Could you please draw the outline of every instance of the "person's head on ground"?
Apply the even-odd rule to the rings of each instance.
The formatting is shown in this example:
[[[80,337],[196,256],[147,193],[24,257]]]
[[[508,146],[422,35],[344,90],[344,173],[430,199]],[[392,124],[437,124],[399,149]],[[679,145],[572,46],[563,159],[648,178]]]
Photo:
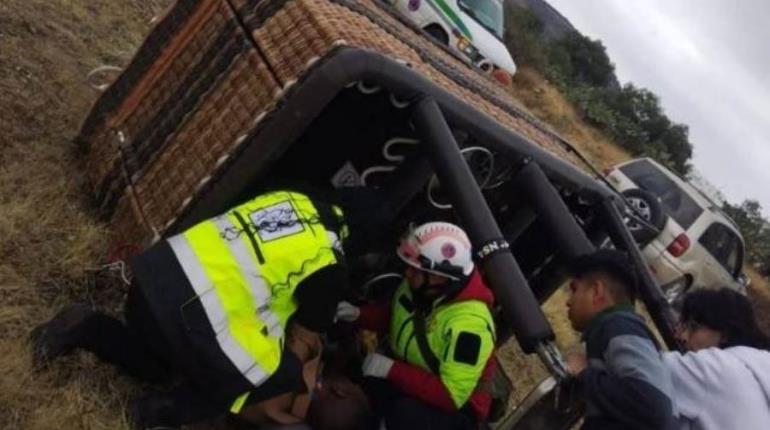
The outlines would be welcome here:
[[[633,268],[626,254],[615,250],[600,250],[593,253],[584,255],[577,258],[571,263],[569,270],[572,279],[569,285],[570,294],[567,302],[569,319],[574,329],[578,331],[583,331],[591,320],[598,314],[608,308],[623,303],[633,303],[635,299],[636,281]]]
[[[763,349],[770,349],[770,343],[767,337],[758,326],[752,305],[747,297],[735,291],[725,288],[715,290],[700,289],[689,293],[684,300],[677,335],[688,350],[693,351],[711,347],[726,348],[734,346],[745,346]]]
[[[459,226],[445,222],[429,222],[414,228],[410,228],[402,238],[397,249],[397,254],[402,261],[406,263],[405,278],[412,289],[428,296],[436,296],[449,293],[451,289],[461,288],[473,272],[474,268],[471,251],[471,243],[466,233]]]
[[[312,400],[306,418],[307,423],[313,430],[364,430],[368,427],[371,417],[371,410],[366,396],[362,389],[344,376],[327,376],[323,381],[319,383],[313,394]]]

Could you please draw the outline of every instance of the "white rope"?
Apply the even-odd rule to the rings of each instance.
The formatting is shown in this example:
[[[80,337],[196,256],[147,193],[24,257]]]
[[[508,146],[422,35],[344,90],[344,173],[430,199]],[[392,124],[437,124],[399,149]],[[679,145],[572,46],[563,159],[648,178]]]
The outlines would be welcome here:
[[[429,181],[427,188],[427,193],[426,191],[427,198],[430,204],[434,206],[435,208],[444,210],[453,208],[451,204],[444,204],[437,202],[433,196],[432,190],[438,186],[438,179],[436,175],[433,175]]]
[[[119,260],[114,262],[103,265],[101,269],[113,272],[117,272],[119,274],[120,278],[127,286],[131,284],[126,273],[126,265],[123,260]]]
[[[383,146],[382,153],[383,158],[388,161],[397,164],[395,165],[378,165],[370,167],[363,171],[360,180],[362,186],[367,186],[367,179],[371,174],[382,173],[388,173],[394,171],[397,167],[405,158],[403,155],[400,155],[391,153],[391,148],[396,145],[414,145],[419,144],[418,140],[410,138],[398,137],[390,138]]]
[[[357,85],[358,90],[362,93],[367,95],[374,94],[380,91],[381,87],[375,86],[367,87],[365,83],[363,81],[359,81]]]
[[[395,145],[412,145],[419,144],[419,140],[415,139],[398,137],[395,137],[388,140],[384,145],[382,150],[382,154],[385,159],[389,161],[399,163],[403,161],[405,157],[401,155],[390,154],[390,148]]]
[[[489,166],[489,170],[485,178],[478,184],[479,188],[484,189],[492,178],[494,170],[494,154],[486,148],[479,146],[470,146],[472,147],[463,148],[460,152],[465,155],[475,152],[480,152],[487,155],[490,164]],[[433,197],[433,191],[439,184],[437,175],[433,175],[429,181],[427,186],[426,193],[429,203],[438,209],[446,210],[452,208],[452,204],[446,204],[440,203]],[[495,184],[497,187],[499,184]]]
[[[98,273],[101,272],[110,272],[117,273],[122,282],[127,286],[131,284],[130,280],[127,274],[126,265],[123,260],[119,260],[94,268],[90,268],[85,271]]]
[[[362,285],[361,290],[365,293],[363,294],[368,294],[369,289],[371,285],[382,280],[392,278],[396,278],[400,280],[404,278],[401,274],[393,272],[388,272],[376,276],[370,279]]]
[[[367,179],[371,174],[382,173],[387,173],[391,172],[395,170],[397,166],[373,166],[363,171],[360,180],[362,186],[367,186]]]
[[[398,100],[394,94],[390,92],[389,98],[392,105],[398,109],[402,109],[408,107],[411,103],[408,101],[402,101]]]
[[[110,83],[104,83],[100,84],[95,81],[98,74],[110,72],[121,73],[123,69],[119,67],[110,65],[102,65],[91,70],[87,75],[86,79],[88,84],[93,88],[98,91],[102,92],[107,89],[110,85]]]

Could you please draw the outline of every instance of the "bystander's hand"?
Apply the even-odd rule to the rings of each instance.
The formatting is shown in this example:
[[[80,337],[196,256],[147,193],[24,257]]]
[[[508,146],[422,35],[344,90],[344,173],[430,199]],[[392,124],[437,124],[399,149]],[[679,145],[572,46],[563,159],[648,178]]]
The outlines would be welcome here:
[[[567,367],[568,372],[574,376],[576,376],[582,372],[587,366],[587,358],[585,353],[576,351],[566,354],[565,359],[565,363]]]

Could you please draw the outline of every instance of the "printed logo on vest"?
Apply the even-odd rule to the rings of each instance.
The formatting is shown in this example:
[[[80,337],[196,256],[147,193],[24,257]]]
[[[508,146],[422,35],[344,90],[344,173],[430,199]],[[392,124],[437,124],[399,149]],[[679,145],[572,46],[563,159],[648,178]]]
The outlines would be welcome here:
[[[304,231],[304,227],[295,210],[289,201],[285,201],[263,208],[259,209],[249,214],[249,216],[261,241],[266,242],[282,238],[300,233]]]

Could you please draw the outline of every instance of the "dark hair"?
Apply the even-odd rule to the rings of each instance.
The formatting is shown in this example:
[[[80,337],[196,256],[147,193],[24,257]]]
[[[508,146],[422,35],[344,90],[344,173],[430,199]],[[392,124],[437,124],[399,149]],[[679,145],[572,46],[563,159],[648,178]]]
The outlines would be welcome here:
[[[637,285],[637,280],[635,271],[626,254],[620,251],[608,249],[602,249],[592,253],[579,256],[572,261],[569,266],[569,274],[577,278],[582,278],[588,275],[598,274],[606,276],[612,281],[609,286],[616,297],[621,296],[632,301],[636,299]]]
[[[319,430],[365,430],[370,427],[371,415],[371,410],[366,396],[362,389],[345,377],[337,376],[331,376],[323,383],[327,386],[325,394],[317,392],[307,411],[306,422],[312,429]],[[344,392],[343,396],[332,392],[336,389],[327,387],[334,384],[339,384]]]
[[[725,288],[714,290],[700,289],[685,295],[680,319],[685,322],[693,322],[719,332],[723,335],[724,341],[720,344],[720,348],[726,348],[734,346],[747,346],[766,350],[770,349],[770,341],[757,325],[753,308],[747,297],[735,291]]]

